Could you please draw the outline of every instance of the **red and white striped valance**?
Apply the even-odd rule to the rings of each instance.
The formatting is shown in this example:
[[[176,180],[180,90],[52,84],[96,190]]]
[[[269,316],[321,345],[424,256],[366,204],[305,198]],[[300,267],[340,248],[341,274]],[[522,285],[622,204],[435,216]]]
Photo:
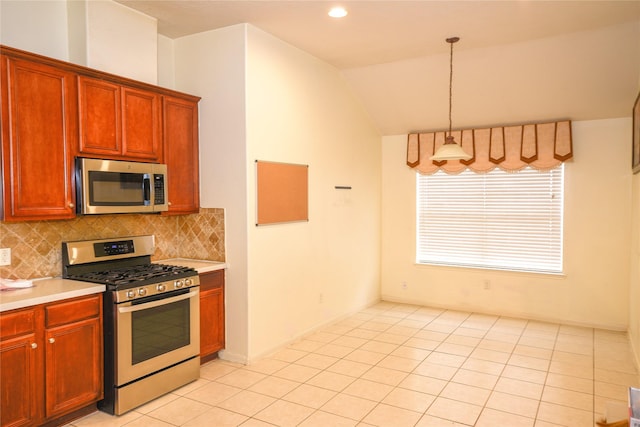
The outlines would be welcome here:
[[[459,173],[467,168],[479,173],[486,173],[498,167],[507,171],[518,171],[528,166],[542,170],[548,170],[573,157],[570,120],[557,122],[477,129],[470,129],[451,132],[455,139],[472,158],[467,160],[433,161],[429,159],[445,140],[446,132],[414,133],[408,135],[407,148],[407,165],[424,174],[432,174],[440,170],[453,174]]]

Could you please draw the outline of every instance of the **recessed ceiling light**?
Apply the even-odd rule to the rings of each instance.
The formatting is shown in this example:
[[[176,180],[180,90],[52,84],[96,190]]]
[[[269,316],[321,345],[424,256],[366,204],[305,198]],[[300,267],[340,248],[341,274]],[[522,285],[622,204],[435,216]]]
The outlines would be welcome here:
[[[340,18],[344,17],[349,13],[342,7],[334,7],[329,11],[328,15],[335,18]]]

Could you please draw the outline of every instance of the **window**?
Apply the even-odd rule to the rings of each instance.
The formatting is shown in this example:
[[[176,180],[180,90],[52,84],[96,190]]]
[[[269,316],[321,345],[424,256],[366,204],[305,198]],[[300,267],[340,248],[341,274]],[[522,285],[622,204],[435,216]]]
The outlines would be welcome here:
[[[540,171],[530,168],[514,173],[508,173],[499,169],[483,174],[465,171],[458,175],[448,175],[441,171],[431,175],[417,174],[417,262],[422,263],[498,269],[558,273],[562,272],[563,185],[565,168],[561,165],[549,171]]]

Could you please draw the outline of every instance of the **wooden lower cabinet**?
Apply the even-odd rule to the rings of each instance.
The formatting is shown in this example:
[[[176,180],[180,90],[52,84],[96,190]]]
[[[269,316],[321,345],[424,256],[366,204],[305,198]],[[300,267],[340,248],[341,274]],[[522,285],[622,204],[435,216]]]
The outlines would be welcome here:
[[[73,416],[78,411],[83,414],[95,410],[95,403],[103,397],[103,377],[102,366],[103,356],[102,333],[102,294],[97,294],[8,312],[0,315],[0,419],[1,427],[33,426],[51,423],[55,424],[55,420]]]
[[[64,414],[76,408],[101,399],[103,395],[103,371],[102,308],[101,293],[95,296],[62,302],[44,307],[45,315],[45,412],[47,417],[53,417]]]
[[[36,336],[36,326],[38,322],[36,309],[26,309],[13,311],[0,315],[0,425],[5,426],[25,426],[36,425],[36,421],[42,418],[43,408],[42,402],[43,394],[36,391],[42,386],[42,339]]]
[[[200,340],[201,352],[200,350],[201,363],[205,363],[217,357],[217,352],[225,347],[225,315],[224,292],[224,270],[217,270],[200,274]]]

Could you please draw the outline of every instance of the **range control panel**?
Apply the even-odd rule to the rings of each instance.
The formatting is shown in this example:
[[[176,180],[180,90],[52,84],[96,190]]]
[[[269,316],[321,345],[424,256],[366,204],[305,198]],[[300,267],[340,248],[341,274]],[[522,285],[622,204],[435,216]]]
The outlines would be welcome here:
[[[123,240],[121,241],[114,241],[95,243],[94,246],[94,252],[96,258],[100,257],[126,254],[135,253],[134,243],[133,240]]]
[[[174,291],[200,286],[199,275],[194,276],[174,279],[138,287],[132,287],[127,289],[123,289],[115,291],[115,303],[122,303],[137,300],[162,294]]]

